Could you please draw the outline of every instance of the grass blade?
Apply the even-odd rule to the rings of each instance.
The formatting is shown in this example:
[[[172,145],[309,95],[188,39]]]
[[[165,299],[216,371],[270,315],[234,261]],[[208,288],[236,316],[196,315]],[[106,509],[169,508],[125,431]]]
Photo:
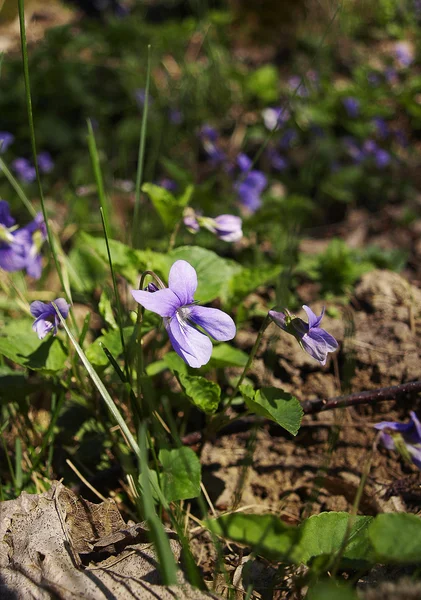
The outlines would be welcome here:
[[[36,216],[36,211],[32,204],[26,195],[16,179],[8,168],[3,159],[0,157],[0,169],[4,174],[11,185],[33,218]]]
[[[136,455],[139,456],[140,450],[138,445],[134,437],[130,431],[124,419],[118,409],[92,365],[87,358],[84,352],[70,331],[54,301],[53,305],[65,330],[88,373],[118,425],[119,425],[128,443]]]
[[[148,524],[150,536],[154,545],[158,560],[158,567],[161,573],[164,585],[177,585],[177,568],[170,544],[162,523],[157,515],[154,504],[150,480],[150,474],[148,465],[146,424],[142,424],[140,430],[140,460],[142,467],[140,478],[142,490],[142,499],[145,518]]]
[[[109,202],[105,193],[101,168],[100,161],[93,129],[91,121],[87,120],[88,130],[88,146],[91,158],[92,166],[96,183],[98,195],[107,227],[108,227],[110,214],[109,207]]]
[[[140,196],[142,180],[143,176],[145,144],[146,138],[150,83],[151,57],[151,48],[149,44],[148,49],[147,70],[145,92],[145,99],[143,109],[141,128],[139,144],[135,192],[135,201],[132,238],[132,244],[135,248],[139,246],[139,232],[140,210]]]

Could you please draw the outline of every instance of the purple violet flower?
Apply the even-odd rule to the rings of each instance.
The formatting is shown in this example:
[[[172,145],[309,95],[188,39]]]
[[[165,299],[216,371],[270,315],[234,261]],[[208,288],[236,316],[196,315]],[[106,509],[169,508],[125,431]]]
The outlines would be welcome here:
[[[308,306],[302,305],[308,317],[308,324],[300,318],[291,315],[287,309],[285,313],[273,311],[269,311],[269,315],[272,319],[280,328],[294,336],[302,348],[305,351],[322,365],[325,365],[327,358],[327,354],[334,351],[338,348],[338,344],[334,337],[319,326],[324,315],[325,310],[324,307],[321,314],[318,318]]]
[[[277,107],[270,107],[263,110],[262,114],[265,126],[269,131],[274,131],[272,130],[278,129],[288,121],[290,117],[289,111],[283,108]]]
[[[359,100],[353,97],[350,96],[348,97],[343,98],[342,102],[349,118],[354,118],[358,117],[360,108],[360,104]]]
[[[291,145],[297,138],[298,136],[296,131],[292,128],[288,128],[284,133],[281,138],[279,144],[279,148],[283,150],[284,150],[288,149]]]
[[[1,133],[0,131],[0,153],[4,153],[13,142],[15,138],[14,137],[12,133],[2,131]]]
[[[234,323],[230,316],[220,310],[212,308],[199,306],[195,303],[194,296],[198,284],[196,271],[187,261],[179,260],[172,265],[169,274],[169,287],[154,292],[131,290],[132,296],[140,305],[162,317],[173,347],[188,365],[194,368],[198,368],[208,363],[212,353],[212,343],[208,336],[203,333],[197,327],[201,328],[214,339],[220,341],[229,341],[235,336],[236,328]]]
[[[35,279],[39,279],[42,271],[42,263],[41,248],[46,238],[46,228],[41,212],[36,216],[33,221],[20,229],[6,225],[11,219],[8,205],[6,201],[1,201],[0,220],[0,267],[8,272],[12,272],[25,269],[27,274]]]
[[[409,67],[412,63],[414,59],[410,48],[407,43],[403,42],[398,42],[395,47],[395,56],[398,62],[401,67],[405,68]]]
[[[263,172],[256,170],[251,170],[252,162],[250,158],[247,155],[240,153],[237,158],[237,164],[243,173],[234,184],[234,188],[237,193],[240,203],[251,212],[255,212],[260,207],[262,202],[260,197],[267,184],[267,178]]]
[[[203,147],[207,155],[211,162],[215,165],[224,161],[226,157],[225,153],[217,146],[219,135],[215,128],[208,125],[204,125],[199,132],[199,137],[202,141]]]
[[[191,233],[197,233],[201,227],[205,228],[216,235],[220,240],[227,242],[235,242],[241,239],[243,235],[242,228],[242,222],[241,218],[233,215],[227,214],[220,215],[214,218],[205,217],[191,209],[187,209],[183,218],[184,223]]]
[[[166,189],[171,192],[176,192],[178,188],[178,184],[173,180],[169,178],[165,177],[163,177],[159,179],[157,184],[161,187]]]
[[[410,423],[400,423],[389,421],[383,421],[373,426],[382,432],[380,437],[381,441],[386,448],[390,450],[398,450],[406,459],[410,460],[421,470],[421,424],[414,411],[410,411]]]
[[[30,306],[30,312],[35,318],[32,328],[41,340],[45,338],[48,333],[51,332],[55,335],[57,334],[57,330],[60,325],[60,319],[52,303],[46,303],[39,301],[33,301]],[[66,319],[68,315],[70,306],[64,298],[59,298],[54,301],[63,318]]]
[[[275,148],[268,147],[266,151],[266,155],[269,161],[272,168],[280,172],[284,171],[288,166],[288,162]]]
[[[389,133],[389,128],[387,123],[383,118],[379,117],[376,117],[372,119],[372,123],[374,126],[377,134],[380,139],[383,139],[387,137]]]
[[[37,158],[38,160],[38,164],[39,170],[43,173],[47,174],[51,172],[54,168],[54,163],[52,159],[51,154],[48,152],[44,151],[44,152],[39,153]]]
[[[11,164],[12,168],[15,172],[20,180],[25,183],[32,183],[36,178],[36,173],[35,168],[30,161],[24,158],[17,158]]]
[[[391,157],[389,153],[385,150],[381,148],[379,148],[374,154],[376,165],[379,169],[381,169],[389,165],[391,161]]]

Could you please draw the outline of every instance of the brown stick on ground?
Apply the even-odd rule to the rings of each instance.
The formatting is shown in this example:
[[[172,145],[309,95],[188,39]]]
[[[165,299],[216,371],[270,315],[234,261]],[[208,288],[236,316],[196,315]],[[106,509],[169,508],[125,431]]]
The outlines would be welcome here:
[[[421,380],[408,383],[356,393],[344,396],[340,396],[327,399],[319,399],[303,401],[301,405],[305,414],[312,414],[336,408],[345,407],[396,399],[397,397],[411,393],[417,393],[421,392]],[[263,423],[268,420],[253,415],[242,418],[236,419],[229,423],[218,432],[222,435],[226,435],[247,430],[254,424],[260,421]],[[202,440],[202,432],[197,431],[185,435],[181,440],[184,445],[194,445],[198,443]]]

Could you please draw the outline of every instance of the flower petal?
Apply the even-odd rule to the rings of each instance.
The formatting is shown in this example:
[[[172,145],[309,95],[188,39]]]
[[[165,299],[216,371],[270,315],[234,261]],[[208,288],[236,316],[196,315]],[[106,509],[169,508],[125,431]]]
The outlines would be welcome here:
[[[172,290],[166,288],[152,293],[150,292],[138,290],[131,290],[131,293],[134,299],[145,308],[157,314],[162,317],[172,317],[180,306],[180,300]]]
[[[338,343],[336,339],[330,334],[325,330],[323,328],[315,327],[311,329],[310,335],[316,334],[321,336],[322,337],[326,344],[326,348],[327,352],[331,352],[335,351],[338,347]]]
[[[30,311],[33,316],[37,318],[41,316],[42,315],[44,316],[50,314],[54,314],[54,309],[53,312],[51,311],[52,307],[51,304],[42,302],[40,301],[35,301],[31,303],[30,307]]]
[[[191,264],[184,260],[177,260],[172,266],[169,273],[168,283],[169,287],[176,295],[180,301],[179,306],[190,304],[194,301],[194,294],[197,288],[197,276],[196,271]]]
[[[326,344],[323,337],[319,333],[311,331],[310,333],[304,335],[301,340],[302,345],[305,351],[322,365],[325,365],[327,357],[327,349]]]
[[[183,359],[188,365],[194,368],[198,368],[208,363],[212,353],[212,342],[206,335],[200,332],[190,325],[185,325],[181,326],[177,317],[175,315],[166,325],[167,331],[174,349]]]
[[[404,433],[410,431],[411,428],[412,430],[413,425],[411,422],[407,423],[403,423],[388,421],[384,421],[374,425],[374,427],[378,430],[388,429]]]
[[[32,328],[37,334],[39,338],[40,339],[44,339],[49,332],[54,328],[53,323],[49,321],[46,321],[43,316],[39,316],[34,322],[32,326]]]
[[[57,306],[63,318],[66,319],[68,315],[70,306],[64,298],[57,298],[54,302]]]
[[[277,325],[284,330],[287,331],[287,329],[285,321],[285,314],[281,312],[277,312],[272,310],[270,310],[268,314],[275,323]]]
[[[415,428],[418,440],[417,439],[418,443],[421,443],[421,424],[415,412],[414,411],[410,411],[410,416],[413,424]]]
[[[221,310],[212,308],[197,306],[192,306],[189,311],[189,318],[195,323],[201,327],[214,339],[220,341],[227,341],[233,339],[236,334],[236,327],[234,322],[230,316]]]
[[[302,309],[303,308],[307,315],[308,319],[309,328],[318,327],[324,315],[325,311],[325,307],[323,307],[321,315],[318,318],[316,315],[307,305],[303,305]]]
[[[407,449],[411,456],[412,461],[416,467],[417,466],[420,470],[421,468],[421,448],[415,446],[411,444],[407,444]]]

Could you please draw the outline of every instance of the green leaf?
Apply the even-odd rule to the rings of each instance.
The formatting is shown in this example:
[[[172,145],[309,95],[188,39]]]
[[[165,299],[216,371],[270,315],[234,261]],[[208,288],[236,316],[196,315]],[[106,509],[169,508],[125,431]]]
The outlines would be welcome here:
[[[224,295],[224,301],[229,301],[229,306],[237,305],[247,296],[254,291],[261,285],[274,281],[279,277],[280,270],[279,266],[271,267],[257,268],[243,268],[234,274]]]
[[[200,376],[192,376],[180,373],[179,378],[181,384],[186,394],[197,408],[209,414],[215,413],[218,407],[220,400],[221,389],[217,384]]]
[[[341,548],[347,528],[350,515],[345,512],[325,512],[309,518],[300,525],[301,534],[300,545],[294,551],[294,561],[307,564],[315,557],[326,555],[331,556]],[[358,563],[375,562],[368,535],[368,527],[374,517],[369,516],[355,516],[347,538],[348,542],[342,556],[342,564],[347,565],[352,562]]]
[[[174,372],[187,375],[188,371],[187,365],[181,357],[175,352],[169,352],[164,356],[163,361],[167,367],[174,373]]]
[[[279,77],[277,69],[274,65],[267,64],[257,69],[248,76],[246,83],[247,90],[253,95],[257,97],[266,104],[269,104],[275,102],[279,99]]]
[[[217,535],[234,541],[252,547],[254,552],[271,560],[286,560],[291,554],[294,547],[298,544],[301,533],[298,527],[292,527],[287,525],[274,515],[255,515],[251,514],[233,513],[235,514],[224,515],[216,519],[207,521],[206,523],[209,529]]]
[[[177,198],[168,190],[162,187],[149,183],[145,183],[142,187],[142,191],[148,194],[165,227],[166,227],[168,231],[172,231],[177,223],[181,220],[184,208],[186,207],[190,200],[193,190],[193,186],[188,186],[183,194]]]
[[[5,366],[0,366],[0,399],[2,400],[14,402],[25,397],[25,395],[37,389],[41,386],[41,383],[34,383],[28,379],[25,372],[14,370],[9,367],[4,365]]]
[[[199,459],[193,450],[187,447],[181,447],[181,448],[169,450],[162,449],[159,453],[159,459],[162,465],[163,469],[161,480],[163,494],[168,502],[197,497],[200,493],[201,471],[201,467]]]
[[[207,525],[213,532],[226,538],[252,547],[259,554],[271,560],[281,560],[299,564],[308,564],[317,557],[332,556],[340,550],[345,536],[350,515],[344,512],[330,512],[310,517],[297,527],[288,526],[277,517],[273,515],[248,515],[237,513],[220,517],[216,520],[208,521]],[[343,552],[341,564],[345,566],[361,566],[369,562],[375,562],[368,537],[368,527],[373,518],[368,516],[356,516],[348,535],[348,542]]]
[[[67,356],[62,341],[58,338],[51,335],[41,341],[32,329],[32,320],[26,319],[21,320],[12,320],[4,323],[1,329],[0,336],[0,353],[17,364],[30,369],[53,373],[63,369]]]
[[[239,367],[244,367],[248,359],[248,355],[244,352],[225,343],[221,343],[213,348],[212,358],[208,364],[209,368]]]
[[[306,596],[306,600],[358,600],[358,595],[352,588],[343,584],[344,583],[331,580],[319,582],[310,588]]]
[[[113,356],[115,358],[122,354],[123,350],[121,343],[120,331],[116,330],[111,330],[104,335],[100,336],[91,344],[86,348],[86,356],[90,363],[97,367],[109,365],[109,361],[102,348],[101,344],[107,348]],[[132,327],[128,327],[123,330],[125,340],[129,341],[132,331]]]
[[[241,392],[247,406],[252,412],[269,419],[277,423],[293,435],[297,435],[301,422],[303,414],[302,406],[297,399],[290,394],[281,389],[270,387],[260,388],[252,397],[249,385],[245,391],[245,386],[241,386]]]
[[[114,314],[108,292],[104,289],[101,294],[99,305],[99,311],[104,320],[113,330],[117,330],[118,326],[114,316]]]
[[[130,283],[136,283],[139,277],[139,273],[142,269],[142,265],[138,253],[128,246],[118,241],[110,239],[109,242],[113,266],[116,272],[126,278]],[[108,257],[105,239],[101,237],[93,237],[82,231],[79,236],[77,244],[84,252],[95,252],[108,267]]]
[[[417,515],[402,513],[389,513],[376,516],[370,525],[368,532],[371,543],[380,562],[405,563],[421,563],[421,520]]]

